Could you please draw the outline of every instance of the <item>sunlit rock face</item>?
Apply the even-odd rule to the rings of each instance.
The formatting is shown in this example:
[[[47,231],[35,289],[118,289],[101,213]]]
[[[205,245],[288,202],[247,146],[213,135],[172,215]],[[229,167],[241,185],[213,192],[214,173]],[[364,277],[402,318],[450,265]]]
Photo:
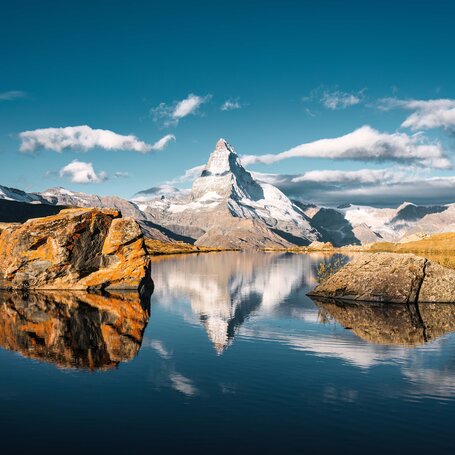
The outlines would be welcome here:
[[[321,319],[332,319],[351,330],[363,340],[374,343],[388,345],[417,345],[437,339],[447,333],[455,331],[455,304],[433,304],[429,303],[415,304],[396,304],[356,302],[355,303],[332,300],[326,301],[313,298],[314,302],[321,308]]]
[[[26,357],[52,363],[62,368],[101,369],[109,369],[134,358],[137,354],[141,346],[143,334],[149,318],[149,301],[140,298],[138,293],[130,293],[102,295],[79,292],[45,292],[25,294],[18,292],[0,291],[0,344],[3,348],[20,353]]]
[[[0,236],[0,288],[21,289],[125,289],[144,291],[152,285],[149,270],[149,262],[142,233],[136,221],[130,218],[122,218],[119,211],[108,209],[67,209],[54,216],[29,220],[21,225],[11,225],[2,230]]]
[[[336,273],[325,280],[311,292],[310,296],[335,298],[360,301],[373,301],[399,303],[438,302],[455,302],[455,270],[449,269],[422,257],[411,254],[379,253],[359,255],[351,262],[342,268]]]
[[[203,325],[217,352],[221,353],[229,346],[242,324],[252,315],[264,315],[273,311],[295,290],[301,287],[308,289],[316,284],[316,274],[317,266],[324,257],[323,255],[312,255],[308,261],[302,261],[300,256],[288,254],[238,253],[222,253],[184,256],[170,260],[158,260],[160,264],[152,262],[152,271],[156,285],[153,299],[158,299],[162,305],[172,301],[177,297],[189,298],[192,314],[184,317],[191,318],[196,316],[196,321]]]
[[[148,219],[181,235],[191,237],[197,245],[236,248],[288,247],[296,244],[306,245],[320,238],[320,234],[314,229],[305,213],[283,193],[272,185],[256,181],[250,173],[244,169],[234,148],[223,139],[219,139],[201,175],[193,183],[191,192],[185,195],[163,196],[140,205]]]

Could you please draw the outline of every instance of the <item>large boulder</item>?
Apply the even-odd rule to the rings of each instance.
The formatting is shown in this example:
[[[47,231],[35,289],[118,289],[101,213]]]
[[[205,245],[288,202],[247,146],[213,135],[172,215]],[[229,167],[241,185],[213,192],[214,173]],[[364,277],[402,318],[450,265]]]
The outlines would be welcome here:
[[[143,235],[137,222],[129,218],[121,218],[120,211],[108,209],[63,209],[58,215],[30,220],[23,224],[6,227],[0,234],[0,289],[90,289],[105,290],[122,289],[146,291],[152,287],[149,258],[145,249]]]
[[[348,264],[333,275],[326,279],[309,294],[310,296],[335,298],[349,300],[389,302],[400,303],[435,302],[455,302],[455,270],[449,269],[421,257],[409,254],[381,253],[359,254]]]

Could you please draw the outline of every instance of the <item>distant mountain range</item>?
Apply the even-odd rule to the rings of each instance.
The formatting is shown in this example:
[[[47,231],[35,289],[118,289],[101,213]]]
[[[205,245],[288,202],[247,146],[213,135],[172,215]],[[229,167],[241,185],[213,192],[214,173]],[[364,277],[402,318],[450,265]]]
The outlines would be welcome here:
[[[220,139],[200,176],[193,183],[191,190],[180,191],[172,187],[157,187],[137,193],[130,201],[114,196],[100,196],[54,188],[41,193],[27,193],[17,189],[0,186],[0,221],[23,221],[28,218],[53,214],[63,206],[100,207],[111,207],[121,210],[124,216],[130,216],[138,220],[147,236],[164,241],[182,240],[196,245],[238,248],[288,247],[296,245],[307,245],[314,241],[330,241],[336,246],[351,244],[362,244],[379,241],[397,241],[417,233],[455,232],[455,204],[428,206],[418,206],[407,201],[396,208],[378,208],[348,204],[334,208],[322,207],[290,199],[273,185],[256,180],[242,165],[234,149],[225,140]]]

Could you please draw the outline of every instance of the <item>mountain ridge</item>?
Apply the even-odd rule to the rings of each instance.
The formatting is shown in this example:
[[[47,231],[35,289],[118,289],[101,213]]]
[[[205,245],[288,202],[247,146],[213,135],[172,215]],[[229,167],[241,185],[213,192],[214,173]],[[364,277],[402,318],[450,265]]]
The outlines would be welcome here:
[[[455,231],[455,204],[426,206],[405,202],[396,208],[379,208],[349,204],[344,204],[335,208],[318,206],[310,202],[305,203],[291,199],[271,184],[257,181],[251,173],[243,167],[235,150],[226,140],[220,138],[199,177],[194,180],[191,190],[178,190],[170,185],[153,187],[138,193],[130,200],[114,196],[103,196],[71,191],[61,187],[52,188],[42,192],[32,193],[0,185],[0,201],[5,207],[20,203],[20,219],[6,219],[18,217],[17,212],[7,207],[2,215],[2,221],[22,221],[27,218],[55,212],[59,206],[113,208],[138,221],[146,237],[166,242],[182,241],[200,246],[228,248],[256,248],[304,246],[314,241],[329,241],[335,246],[386,241],[396,242],[404,237],[418,233],[431,233]],[[32,210],[32,206],[42,208]]]

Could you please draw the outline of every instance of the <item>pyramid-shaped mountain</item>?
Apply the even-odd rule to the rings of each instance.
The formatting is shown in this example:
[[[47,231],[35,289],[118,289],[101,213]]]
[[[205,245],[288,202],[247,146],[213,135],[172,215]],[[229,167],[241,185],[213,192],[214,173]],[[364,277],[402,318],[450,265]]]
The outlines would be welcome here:
[[[231,247],[235,248],[302,245],[306,245],[319,238],[319,234],[311,225],[309,219],[298,206],[293,203],[285,194],[272,185],[256,181],[248,171],[244,169],[236,152],[224,139],[220,139],[217,144],[200,176],[194,181],[190,194],[162,197],[150,201],[142,207],[149,219],[177,233],[193,240],[198,245]]]

